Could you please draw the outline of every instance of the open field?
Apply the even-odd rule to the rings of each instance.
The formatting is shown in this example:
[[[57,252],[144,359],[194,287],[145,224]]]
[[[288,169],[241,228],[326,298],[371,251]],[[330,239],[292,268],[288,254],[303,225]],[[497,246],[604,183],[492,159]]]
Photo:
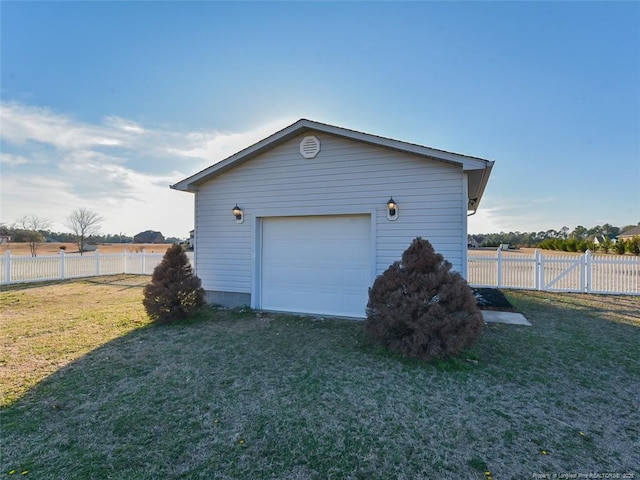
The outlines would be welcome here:
[[[97,247],[101,253],[122,253],[123,251],[134,252],[140,252],[144,248],[149,253],[164,253],[172,244],[136,244],[116,243],[114,244],[101,244]],[[54,255],[59,254],[60,248],[64,245],[66,253],[78,253],[78,249],[76,243],[64,243],[53,242],[49,243],[43,243],[39,245],[37,252],[37,256]],[[4,255],[9,248],[12,255],[22,255],[29,256],[31,255],[28,243],[18,243],[12,242],[10,243],[0,244],[0,255]],[[85,252],[85,255],[92,255],[94,252]]]
[[[3,310],[1,371],[4,398],[0,476],[12,471],[43,479],[171,478],[376,479],[484,479],[489,471],[493,479],[534,478],[534,474],[614,473],[640,479],[640,298],[529,292],[505,292],[508,298],[534,326],[487,325],[480,343],[461,359],[433,364],[402,360],[364,345],[359,322],[269,314],[247,310],[206,310],[190,322],[164,327],[149,325],[141,305],[141,290],[148,277],[114,276],[41,285],[18,285],[0,289],[0,306]]]

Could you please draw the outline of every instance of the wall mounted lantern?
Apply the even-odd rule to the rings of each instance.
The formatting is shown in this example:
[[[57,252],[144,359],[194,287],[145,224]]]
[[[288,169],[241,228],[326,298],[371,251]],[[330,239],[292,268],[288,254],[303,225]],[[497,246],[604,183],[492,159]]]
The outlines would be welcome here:
[[[235,217],[237,223],[243,223],[244,219],[243,211],[237,204],[233,207],[232,212]]]
[[[387,216],[388,220],[393,221],[397,220],[398,219],[399,209],[397,204],[392,197],[388,200],[387,205]]]

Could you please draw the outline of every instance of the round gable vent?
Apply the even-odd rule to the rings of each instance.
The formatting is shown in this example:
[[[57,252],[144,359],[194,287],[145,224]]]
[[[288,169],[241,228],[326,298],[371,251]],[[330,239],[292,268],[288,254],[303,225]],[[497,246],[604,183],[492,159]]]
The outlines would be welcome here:
[[[300,153],[303,157],[307,159],[311,159],[317,156],[320,151],[320,142],[318,138],[314,136],[307,136],[302,139],[300,146]]]

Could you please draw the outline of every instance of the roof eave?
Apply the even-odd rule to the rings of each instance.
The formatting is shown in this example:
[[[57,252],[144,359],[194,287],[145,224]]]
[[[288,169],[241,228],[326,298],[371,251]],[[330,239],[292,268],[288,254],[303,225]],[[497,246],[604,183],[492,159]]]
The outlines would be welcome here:
[[[476,188],[468,191],[468,203],[467,210],[475,214],[479,206],[486,187],[494,165],[494,161],[488,161],[484,169],[476,169],[475,172],[480,175],[480,179]]]

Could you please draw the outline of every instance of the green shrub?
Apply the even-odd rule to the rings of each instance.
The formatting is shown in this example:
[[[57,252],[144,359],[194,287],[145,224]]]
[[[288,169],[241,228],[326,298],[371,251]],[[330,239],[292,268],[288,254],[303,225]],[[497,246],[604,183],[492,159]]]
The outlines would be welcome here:
[[[367,318],[364,324],[365,332],[369,342],[400,353],[404,356],[429,360],[455,356],[462,350],[471,346],[481,335],[483,320],[472,291],[461,275],[451,271],[451,264],[436,252],[427,240],[416,238],[404,253],[400,262],[394,262],[382,275],[378,276],[369,291],[369,301],[367,307]]]
[[[632,254],[636,255],[640,255],[640,236],[635,236],[625,242],[625,248],[626,252]]]
[[[194,273],[187,257],[181,246],[173,245],[166,252],[161,262],[154,270],[151,283],[145,286],[143,304],[150,318],[154,321],[160,323],[168,323],[185,318],[204,305],[204,291],[201,287],[201,281]]]
[[[577,250],[584,253],[588,250],[594,250],[595,248],[593,244],[592,243],[585,240],[580,240],[582,241],[579,241],[577,246]]]
[[[613,245],[613,249],[617,254],[621,255],[625,255],[625,247],[626,241],[625,243],[624,239],[620,239]]]
[[[567,249],[567,251],[572,252],[577,252],[578,248],[578,243],[576,239],[575,238],[571,238],[565,241],[565,242]]]

